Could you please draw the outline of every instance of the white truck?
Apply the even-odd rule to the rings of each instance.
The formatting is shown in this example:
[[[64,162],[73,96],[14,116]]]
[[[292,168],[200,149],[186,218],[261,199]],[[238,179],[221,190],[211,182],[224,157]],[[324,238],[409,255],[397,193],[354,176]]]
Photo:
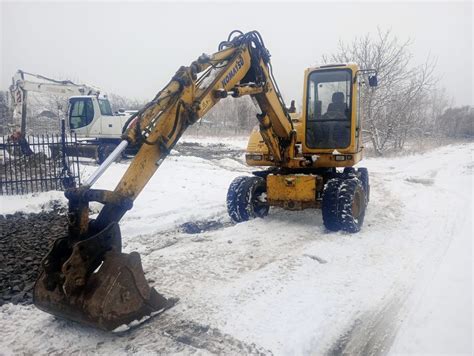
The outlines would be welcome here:
[[[26,132],[27,120],[26,116],[27,110],[28,92],[46,93],[69,98],[68,113],[66,124],[71,134],[76,134],[80,142],[77,153],[79,156],[92,157],[101,163],[121,140],[121,136],[125,125],[130,121],[133,111],[125,111],[115,116],[107,96],[102,94],[98,88],[87,85],[76,84],[70,81],[59,81],[39,75],[18,70],[13,77],[10,89],[13,107],[14,131]]]

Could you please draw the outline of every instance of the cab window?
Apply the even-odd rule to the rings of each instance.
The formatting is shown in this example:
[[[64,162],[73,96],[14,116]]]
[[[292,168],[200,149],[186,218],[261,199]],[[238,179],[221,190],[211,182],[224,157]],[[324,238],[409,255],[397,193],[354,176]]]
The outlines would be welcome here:
[[[94,111],[93,104],[91,98],[71,98],[70,101],[70,113],[69,117],[70,123],[70,129],[77,129],[89,125],[92,121],[94,117]]]
[[[351,105],[352,77],[350,69],[332,69],[316,71],[310,74],[308,82],[308,86],[306,116],[306,136],[307,146],[311,148],[334,149],[348,147],[350,143],[351,123]]]
[[[110,103],[108,100],[104,99],[98,99],[99,106],[100,110],[102,116],[112,116],[113,114]]]

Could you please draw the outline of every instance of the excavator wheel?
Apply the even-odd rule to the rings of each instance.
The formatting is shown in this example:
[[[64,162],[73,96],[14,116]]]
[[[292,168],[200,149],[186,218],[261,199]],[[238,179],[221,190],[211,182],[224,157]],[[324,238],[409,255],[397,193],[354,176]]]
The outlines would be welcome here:
[[[367,168],[358,168],[357,172],[359,176],[359,178],[362,183],[363,187],[365,191],[367,203],[368,202],[370,201],[370,193],[369,174]]]
[[[264,178],[258,177],[241,176],[234,179],[228,190],[227,197],[227,207],[228,213],[232,220],[237,223],[250,220],[258,217],[262,218],[268,214],[269,206],[266,202],[266,183]]]
[[[351,178],[358,175],[354,167],[345,167],[343,170],[343,174],[345,178]]]
[[[324,224],[327,229],[331,231],[336,231],[341,230],[352,233],[359,232],[364,220],[366,206],[367,204],[365,193],[362,183],[358,178],[354,178],[342,179],[337,178],[329,180],[324,189],[322,201],[322,212]]]
[[[338,231],[341,229],[340,224],[338,217],[339,189],[343,180],[338,178],[332,178],[325,185],[322,197],[322,215],[324,224],[327,229],[331,231]]]
[[[347,232],[352,233],[359,232],[363,224],[367,202],[366,198],[366,194],[361,181],[357,178],[343,180],[339,192],[339,201],[338,206],[341,229]]]

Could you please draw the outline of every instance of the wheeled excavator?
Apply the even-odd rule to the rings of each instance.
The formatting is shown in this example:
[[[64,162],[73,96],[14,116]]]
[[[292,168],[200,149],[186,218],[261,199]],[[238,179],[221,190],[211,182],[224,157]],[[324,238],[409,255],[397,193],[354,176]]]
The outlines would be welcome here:
[[[67,80],[57,80],[41,75],[18,70],[13,77],[10,89],[12,104],[15,136],[20,138],[26,143],[24,136],[26,132],[28,96],[30,92],[41,93],[53,95],[68,99],[68,111],[66,123],[70,133],[76,135],[80,142],[74,147],[68,147],[66,154],[94,158],[101,164],[108,155],[121,141],[121,136],[128,121],[133,114],[125,111],[119,115],[114,115],[108,98],[97,88],[91,85],[77,84]]]
[[[173,306],[176,300],[160,294],[146,282],[139,253],[122,253],[119,222],[175,145],[188,126],[195,123],[223,98],[249,96],[258,108],[258,128],[252,132],[247,149],[246,160],[249,165],[268,168],[254,172],[252,176],[238,177],[230,185],[227,196],[227,208],[232,221],[239,222],[267,215],[270,206],[277,206],[287,209],[299,209],[321,207],[324,224],[329,231],[357,232],[361,228],[369,196],[369,185],[367,169],[352,167],[362,159],[361,127],[361,114],[359,104],[360,87],[363,82],[375,87],[377,79],[375,71],[359,69],[355,64],[324,65],[307,69],[304,75],[304,93],[302,114],[286,107],[273,75],[270,56],[259,33],[233,31],[212,56],[204,54],[187,66],[182,66],[152,101],[141,109],[129,124],[123,136],[123,140],[96,171],[79,187],[67,190],[69,227],[67,236],[56,240],[42,263],[42,271],[34,287],[34,302],[37,307],[53,315],[107,330],[113,330],[136,321],[142,321]],[[138,151],[114,191],[92,189],[94,183],[127,146],[140,146]],[[101,202],[103,206],[96,219],[89,219],[89,202]]]

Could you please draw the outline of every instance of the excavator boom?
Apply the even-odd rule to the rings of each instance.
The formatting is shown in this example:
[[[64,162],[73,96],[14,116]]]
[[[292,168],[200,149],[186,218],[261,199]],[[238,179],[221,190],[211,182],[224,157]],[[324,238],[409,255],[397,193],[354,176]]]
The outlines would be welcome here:
[[[234,97],[250,95],[259,108],[260,133],[274,160],[283,166],[290,165],[295,158],[295,133],[291,120],[272,74],[270,56],[259,33],[254,31],[245,34],[239,31],[233,31],[227,40],[219,44],[219,51],[211,55],[202,55],[189,66],[180,68],[166,86],[131,121],[123,137],[123,141],[83,186],[67,191],[66,196],[69,201],[69,228],[68,235],[56,241],[43,262],[43,270],[35,286],[34,302],[40,309],[55,315],[112,331],[121,325],[140,320],[170,307],[176,302],[160,295],[146,282],[138,253],[122,254],[120,231],[118,223],[127,210],[132,208],[133,202],[143,189],[187,128],[205,115],[220,100],[230,95]],[[127,145],[140,145],[140,149],[114,191],[91,189],[92,185]],[[101,202],[104,206],[95,220],[89,220],[88,204],[92,201]]]

